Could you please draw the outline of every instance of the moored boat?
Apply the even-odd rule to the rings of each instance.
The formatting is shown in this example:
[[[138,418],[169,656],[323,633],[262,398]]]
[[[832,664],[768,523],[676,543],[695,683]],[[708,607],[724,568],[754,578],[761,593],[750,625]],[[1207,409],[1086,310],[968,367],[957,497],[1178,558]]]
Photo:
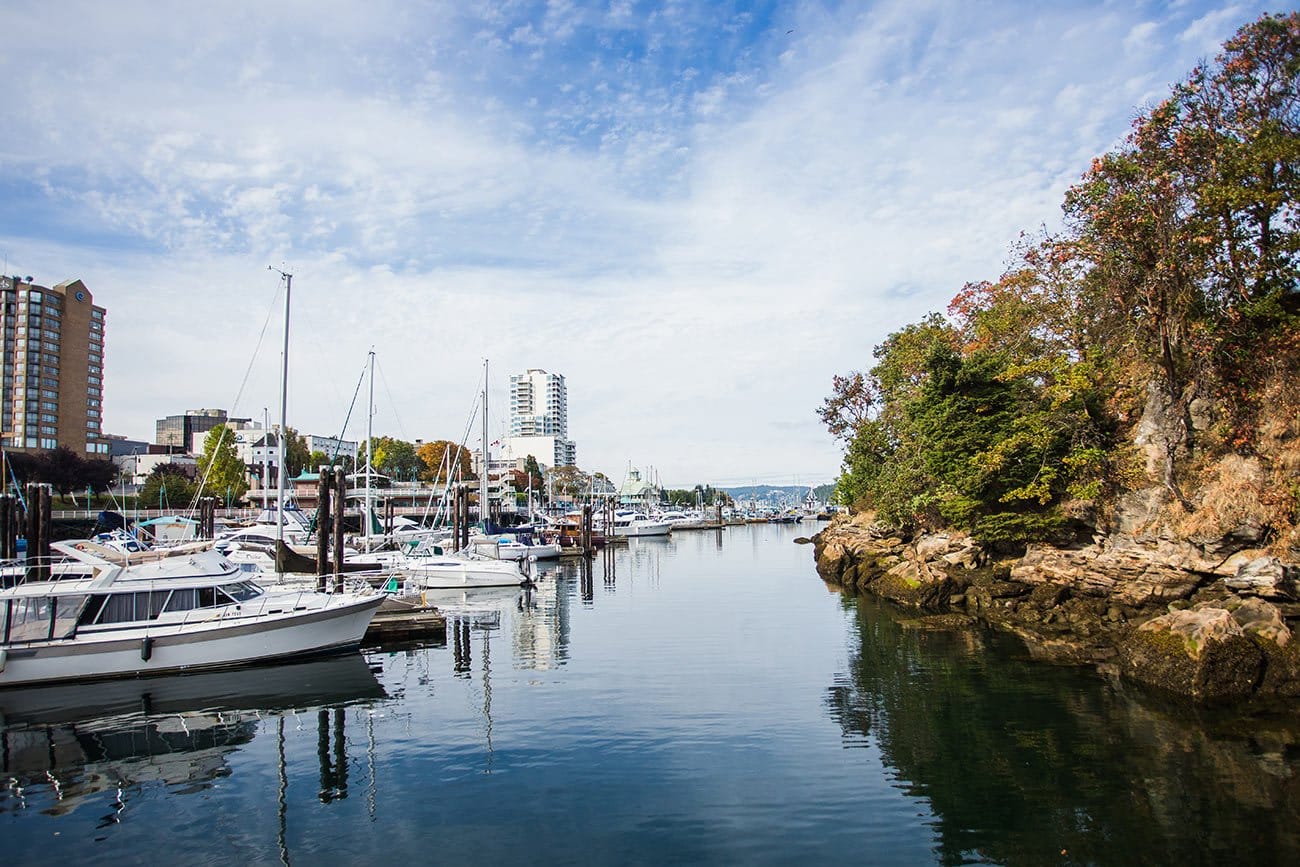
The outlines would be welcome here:
[[[89,569],[85,576],[66,575],[59,580],[23,582],[0,591],[0,687],[229,667],[338,650],[358,645],[384,596],[377,593],[320,593],[310,590],[267,590],[248,578],[248,574],[218,552],[206,551],[127,566],[77,548],[75,543],[56,543],[51,547]]]

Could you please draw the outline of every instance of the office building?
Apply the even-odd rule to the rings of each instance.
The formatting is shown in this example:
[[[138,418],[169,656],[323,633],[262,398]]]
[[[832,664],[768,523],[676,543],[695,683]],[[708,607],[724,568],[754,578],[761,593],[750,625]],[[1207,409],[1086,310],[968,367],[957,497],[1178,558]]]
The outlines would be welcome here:
[[[187,411],[180,415],[172,415],[156,421],[156,430],[155,441],[158,445],[178,448],[193,453],[196,441],[200,452],[204,435],[212,429],[220,425],[240,426],[249,422],[248,418],[229,418],[225,409],[198,409]]]
[[[35,285],[30,278],[0,276],[0,296],[3,306],[3,387],[0,393],[0,429],[6,448],[23,451],[51,450],[62,445],[83,456],[108,459],[111,444],[102,435],[105,308],[94,305],[92,295],[81,280],[66,281],[49,288]]]

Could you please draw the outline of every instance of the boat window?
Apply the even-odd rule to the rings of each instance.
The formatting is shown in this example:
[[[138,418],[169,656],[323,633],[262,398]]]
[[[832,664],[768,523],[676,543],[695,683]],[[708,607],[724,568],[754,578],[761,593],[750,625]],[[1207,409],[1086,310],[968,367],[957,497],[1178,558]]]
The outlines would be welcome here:
[[[170,591],[144,591],[133,593],[117,593],[109,595],[96,622],[102,624],[123,623],[156,619],[164,609]]]
[[[247,582],[240,582],[235,584],[226,586],[222,588],[234,601],[239,602],[246,601],[257,597],[259,593],[256,586]]]
[[[100,614],[97,623],[106,624],[130,622],[135,619],[135,593],[116,593],[108,596]]]
[[[147,597],[147,615],[148,619],[157,619],[163,610],[170,591],[153,591],[139,594],[140,597]],[[140,613],[139,603],[136,611]]]
[[[100,612],[107,597],[101,594],[92,596],[91,595],[89,603],[82,610],[79,620],[79,624],[84,625],[93,623]]]
[[[69,637],[74,634],[79,623],[79,618],[83,610],[88,607],[87,602],[93,597],[85,596],[63,596],[57,597],[53,631],[51,637],[56,639]]]
[[[185,611],[190,610],[196,607],[196,598],[195,590],[191,588],[173,590],[164,610],[169,612],[174,611]]]
[[[197,589],[198,601],[197,607],[202,608],[208,608],[217,606],[219,604],[225,604],[225,600],[218,600],[216,589],[212,587],[206,587]]]
[[[10,642],[24,642],[48,639],[53,611],[50,597],[32,597],[15,599],[10,610],[9,637]]]

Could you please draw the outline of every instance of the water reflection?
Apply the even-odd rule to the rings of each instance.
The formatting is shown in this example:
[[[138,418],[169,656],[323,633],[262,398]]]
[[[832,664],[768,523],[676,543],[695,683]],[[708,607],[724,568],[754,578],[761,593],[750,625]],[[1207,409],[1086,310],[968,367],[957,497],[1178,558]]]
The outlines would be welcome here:
[[[1026,659],[1013,639],[977,632],[930,631],[869,599],[852,600],[860,644],[851,655],[849,672],[830,688],[826,704],[851,745],[875,745],[905,791],[927,798],[935,813],[939,860],[947,865],[985,859],[1004,864],[1033,864],[1068,860],[1098,863],[1194,863],[1262,860],[1300,864],[1300,737],[1294,719],[1241,719],[1161,706],[1147,697],[1101,687],[1088,672],[1050,668]]]
[[[317,705],[341,705],[385,697],[384,690],[358,653],[317,660],[263,668],[74,685],[53,686],[0,692],[0,776],[8,782],[0,797],[0,814],[28,809],[35,789],[44,812],[53,816],[69,812],[99,793],[113,792],[115,814],[104,817],[104,822],[115,822],[130,794],[159,783],[176,795],[200,791],[230,773],[229,756],[252,741],[264,715]],[[337,750],[334,761],[344,761]]]

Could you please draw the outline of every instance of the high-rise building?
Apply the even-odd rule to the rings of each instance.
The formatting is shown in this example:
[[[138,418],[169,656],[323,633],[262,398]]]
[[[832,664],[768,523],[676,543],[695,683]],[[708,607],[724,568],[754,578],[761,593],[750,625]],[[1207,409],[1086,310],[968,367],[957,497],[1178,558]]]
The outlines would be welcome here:
[[[3,306],[3,386],[0,395],[0,433],[7,448],[18,450],[47,450],[63,446],[83,455],[107,458],[111,447],[102,430],[105,308],[93,304],[92,295],[81,280],[66,281],[50,288],[34,285],[29,278],[0,276],[0,296]]]
[[[564,376],[539,369],[529,369],[524,373],[512,375],[510,379],[510,434],[504,446],[511,456],[521,459],[531,454],[543,465],[554,466],[572,465],[576,463],[576,444],[568,439],[567,418],[567,391]]]

